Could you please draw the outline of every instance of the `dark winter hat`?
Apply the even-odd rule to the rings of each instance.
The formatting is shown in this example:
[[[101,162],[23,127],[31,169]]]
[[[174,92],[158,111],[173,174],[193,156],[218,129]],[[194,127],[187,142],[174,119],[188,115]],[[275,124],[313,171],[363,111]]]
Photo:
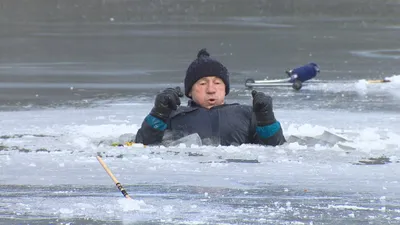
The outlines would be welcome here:
[[[189,93],[193,85],[200,79],[204,77],[211,76],[215,76],[221,78],[224,83],[226,87],[226,95],[228,95],[230,89],[229,80],[229,74],[227,68],[218,61],[210,57],[210,55],[206,49],[202,49],[198,52],[197,57],[189,66],[187,70],[184,82],[185,95],[190,98]]]

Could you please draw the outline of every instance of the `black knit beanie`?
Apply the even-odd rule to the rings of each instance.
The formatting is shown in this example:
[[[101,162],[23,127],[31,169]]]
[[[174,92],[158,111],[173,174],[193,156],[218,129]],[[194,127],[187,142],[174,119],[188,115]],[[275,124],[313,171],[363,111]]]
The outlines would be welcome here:
[[[229,74],[227,68],[218,61],[210,57],[210,55],[206,49],[202,49],[198,52],[197,57],[189,66],[187,70],[184,82],[185,94],[190,99],[189,93],[193,85],[200,79],[204,77],[211,76],[215,76],[221,78],[224,83],[226,87],[226,95],[228,95],[230,89],[229,80]]]

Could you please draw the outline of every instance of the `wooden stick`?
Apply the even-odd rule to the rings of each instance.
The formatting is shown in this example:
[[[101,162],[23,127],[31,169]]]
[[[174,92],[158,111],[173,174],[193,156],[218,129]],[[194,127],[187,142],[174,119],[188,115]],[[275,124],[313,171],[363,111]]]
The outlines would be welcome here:
[[[100,156],[96,156],[96,157],[99,162],[116,185],[117,187],[121,192],[124,196],[125,198],[130,199],[132,199],[131,198],[123,187],[116,178],[108,167],[105,163]]]

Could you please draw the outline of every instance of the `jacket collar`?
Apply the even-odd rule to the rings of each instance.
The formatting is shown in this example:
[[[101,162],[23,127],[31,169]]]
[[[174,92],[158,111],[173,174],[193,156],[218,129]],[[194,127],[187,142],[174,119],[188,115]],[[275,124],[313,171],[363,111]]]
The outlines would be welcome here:
[[[203,107],[201,106],[191,99],[188,102],[188,107],[201,108]],[[239,103],[229,104],[224,103],[224,104],[212,107],[211,109],[216,108],[225,107],[223,106],[230,105],[236,105]]]
[[[188,105],[186,106],[193,107],[202,107],[196,103],[196,102],[191,99],[189,100],[188,101]]]

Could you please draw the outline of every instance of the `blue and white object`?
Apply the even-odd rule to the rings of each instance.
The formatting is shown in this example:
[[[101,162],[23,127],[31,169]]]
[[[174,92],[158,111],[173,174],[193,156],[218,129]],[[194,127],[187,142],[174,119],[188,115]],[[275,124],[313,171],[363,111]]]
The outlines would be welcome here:
[[[278,79],[270,80],[266,79],[262,80],[255,80],[251,78],[247,79],[245,82],[245,86],[250,88],[254,87],[258,87],[281,86],[290,86],[294,89],[296,90],[300,90],[302,88],[303,82],[310,80],[316,77],[316,76],[320,71],[320,70],[319,66],[315,63],[309,63],[307,64],[296,68],[291,70],[285,71],[289,78],[282,79]]]
[[[308,64],[307,64],[289,71],[286,71],[286,72],[290,78],[290,82],[294,82],[297,80],[304,82],[313,78],[321,71],[316,63],[310,63]]]

